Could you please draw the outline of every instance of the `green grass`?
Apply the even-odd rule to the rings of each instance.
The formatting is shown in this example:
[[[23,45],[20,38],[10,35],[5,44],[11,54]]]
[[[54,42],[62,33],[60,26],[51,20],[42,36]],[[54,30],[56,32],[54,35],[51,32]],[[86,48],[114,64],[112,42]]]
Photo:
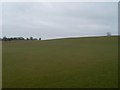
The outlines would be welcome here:
[[[117,88],[118,86],[118,37],[116,36],[112,36],[110,37],[92,37],[80,38],[58,39],[54,40],[38,41],[19,41],[3,42],[3,88]]]
[[[0,90],[2,87],[2,42],[0,40]]]

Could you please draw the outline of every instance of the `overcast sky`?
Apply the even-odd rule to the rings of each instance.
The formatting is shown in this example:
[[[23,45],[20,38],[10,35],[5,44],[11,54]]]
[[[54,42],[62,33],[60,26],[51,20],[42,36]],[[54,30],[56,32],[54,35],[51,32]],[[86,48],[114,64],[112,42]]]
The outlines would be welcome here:
[[[3,29],[2,36],[12,37],[15,36],[29,37],[31,36],[39,38],[40,37],[43,39],[57,38],[74,37],[88,36],[97,35],[106,35],[106,32],[110,32],[115,35],[118,34],[118,3],[116,2],[106,2],[108,3],[102,2],[38,2],[35,3],[31,2],[22,2],[16,3],[18,2],[12,2],[6,3],[4,2],[2,6],[2,23]]]

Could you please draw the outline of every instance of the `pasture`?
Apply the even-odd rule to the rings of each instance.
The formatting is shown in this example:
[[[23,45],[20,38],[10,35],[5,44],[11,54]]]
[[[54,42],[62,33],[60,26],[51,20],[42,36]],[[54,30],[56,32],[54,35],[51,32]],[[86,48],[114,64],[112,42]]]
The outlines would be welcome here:
[[[2,42],[0,40],[0,90],[2,87]]]
[[[52,40],[34,41],[7,41],[2,43],[3,71],[3,80],[2,82],[3,88],[117,88],[118,86],[118,37],[116,36],[106,37],[102,36],[104,37],[88,37],[76,38],[56,39]]]

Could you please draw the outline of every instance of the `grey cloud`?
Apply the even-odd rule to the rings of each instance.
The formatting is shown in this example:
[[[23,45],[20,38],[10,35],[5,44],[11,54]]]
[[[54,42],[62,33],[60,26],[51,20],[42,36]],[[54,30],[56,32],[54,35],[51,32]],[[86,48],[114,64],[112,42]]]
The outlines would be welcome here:
[[[117,3],[112,2],[110,3],[94,3],[96,2],[90,3],[80,3],[82,2],[76,3],[71,2],[47,3],[27,3],[23,2],[25,3],[4,3],[3,6],[3,35],[6,36],[23,36],[25,37],[29,36],[33,36],[45,38],[49,38],[66,37],[90,35],[104,35],[107,33],[105,32],[110,32],[113,34],[117,34],[117,18],[118,20],[117,13]]]

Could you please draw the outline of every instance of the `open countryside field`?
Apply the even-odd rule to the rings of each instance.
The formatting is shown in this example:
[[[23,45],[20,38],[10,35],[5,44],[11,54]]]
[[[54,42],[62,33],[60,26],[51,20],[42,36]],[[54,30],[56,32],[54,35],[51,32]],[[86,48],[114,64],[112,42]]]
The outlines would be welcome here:
[[[113,36],[109,37],[85,37],[79,38],[57,39],[53,40],[37,41],[11,41],[3,42],[3,53],[2,51],[3,57],[3,88],[117,88],[118,86],[118,37],[116,36]]]
[[[2,42],[0,40],[0,90],[2,87]]]

